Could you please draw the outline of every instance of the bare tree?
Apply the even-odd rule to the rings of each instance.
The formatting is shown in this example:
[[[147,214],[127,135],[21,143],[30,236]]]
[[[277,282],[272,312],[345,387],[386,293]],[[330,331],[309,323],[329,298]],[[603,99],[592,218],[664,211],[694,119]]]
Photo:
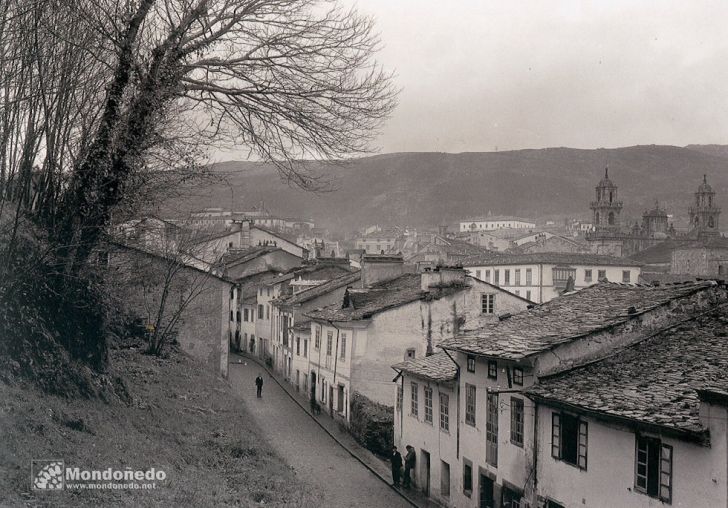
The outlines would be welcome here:
[[[117,230],[114,236],[116,247],[124,255],[112,256],[111,268],[106,274],[108,283],[117,297],[117,304],[127,308],[143,320],[148,329],[148,353],[158,355],[162,354],[166,345],[174,338],[187,310],[209,291],[214,291],[213,279],[219,265],[215,260],[208,262],[203,259],[212,255],[208,250],[203,233],[182,228],[170,223],[154,218],[150,218],[128,225],[128,230]]]

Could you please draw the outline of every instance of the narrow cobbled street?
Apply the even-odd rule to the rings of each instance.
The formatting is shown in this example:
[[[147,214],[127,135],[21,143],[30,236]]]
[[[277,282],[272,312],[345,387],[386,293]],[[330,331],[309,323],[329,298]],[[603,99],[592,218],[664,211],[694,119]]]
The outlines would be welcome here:
[[[293,467],[300,478],[323,494],[324,500],[322,506],[334,508],[345,507],[406,507],[410,505],[353,457],[320,428],[277,384],[262,368],[249,360],[245,363],[230,363],[230,380],[236,392],[244,399],[264,434],[278,453]],[[263,398],[257,400],[254,381],[258,373],[262,373],[264,379]]]

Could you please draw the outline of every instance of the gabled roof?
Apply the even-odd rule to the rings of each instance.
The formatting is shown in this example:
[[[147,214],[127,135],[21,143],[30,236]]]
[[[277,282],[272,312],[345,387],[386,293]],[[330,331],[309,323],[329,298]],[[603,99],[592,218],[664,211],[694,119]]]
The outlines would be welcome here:
[[[421,358],[408,360],[399,363],[392,366],[393,369],[419,377],[437,382],[444,382],[456,380],[457,371],[456,366],[452,360],[444,352],[440,352],[433,355]]]
[[[278,299],[275,304],[288,306],[301,304],[340,288],[354,283],[360,280],[361,276],[361,272],[357,271],[330,280],[326,282],[295,294]]]
[[[345,295],[346,305],[334,305],[306,313],[307,316],[313,319],[328,321],[351,321],[368,319],[378,313],[416,301],[430,298],[437,299],[469,289],[471,285],[454,283],[450,285],[421,290],[421,273],[408,273],[398,277],[373,284],[370,288],[349,290]]]
[[[602,255],[583,253],[546,252],[540,253],[527,253],[521,254],[499,253],[494,252],[481,255],[469,257],[460,261],[465,266],[504,265],[539,264],[574,265],[609,266],[642,266],[642,263],[625,258]]]
[[[253,247],[240,251],[235,251],[224,254],[223,258],[223,262],[227,267],[247,262],[272,252],[282,250],[278,247],[268,246],[259,246],[257,247]]]
[[[716,285],[712,280],[655,287],[602,282],[576,292],[563,295],[539,306],[514,315],[505,320],[466,332],[454,338],[443,341],[439,347],[488,357],[518,360],[543,352],[591,333],[623,323],[637,315]]]
[[[598,362],[549,378],[545,378],[527,390],[530,395],[542,400],[572,405],[604,416],[626,419],[687,432],[700,432],[704,430],[699,419],[700,401],[696,390],[708,389],[725,393],[728,389],[728,306],[722,305],[709,312],[659,333]]]

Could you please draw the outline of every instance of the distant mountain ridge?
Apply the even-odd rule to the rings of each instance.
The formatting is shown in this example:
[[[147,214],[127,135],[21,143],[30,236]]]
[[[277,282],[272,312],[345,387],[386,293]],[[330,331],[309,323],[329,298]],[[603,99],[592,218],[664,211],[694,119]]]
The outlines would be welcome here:
[[[213,206],[249,209],[263,201],[268,209],[282,215],[310,217],[322,225],[343,232],[372,224],[426,226],[451,223],[463,218],[492,214],[537,218],[569,214],[586,218],[590,216],[589,203],[594,197],[594,189],[608,164],[610,177],[619,187],[620,198],[624,203],[624,216],[636,219],[657,200],[674,216],[677,224],[686,218],[688,206],[705,173],[716,192],[718,205],[728,206],[728,145],[691,145],[687,147],[642,145],[612,149],[588,149],[554,148],[500,152],[446,153],[400,153],[377,155],[354,160],[344,166],[329,166],[325,168],[337,191],[316,194],[289,187],[278,177],[273,167],[261,163],[243,162],[225,162],[212,167],[213,174],[224,175],[229,184],[216,183],[203,186],[195,185],[182,201],[176,200],[177,209],[190,210]]]

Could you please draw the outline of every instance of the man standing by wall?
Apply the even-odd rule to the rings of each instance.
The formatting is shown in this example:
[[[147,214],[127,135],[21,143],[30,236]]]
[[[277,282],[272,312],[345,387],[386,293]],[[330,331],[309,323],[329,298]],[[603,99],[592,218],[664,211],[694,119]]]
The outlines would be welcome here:
[[[402,464],[402,458],[396,446],[393,445],[392,454],[390,458],[392,471],[393,485],[395,488],[399,488],[400,484],[400,479]]]
[[[415,451],[413,447],[409,445],[406,446],[407,452],[405,459],[404,477],[403,486],[408,489],[411,485],[411,471],[414,469],[416,461],[416,456]]]

